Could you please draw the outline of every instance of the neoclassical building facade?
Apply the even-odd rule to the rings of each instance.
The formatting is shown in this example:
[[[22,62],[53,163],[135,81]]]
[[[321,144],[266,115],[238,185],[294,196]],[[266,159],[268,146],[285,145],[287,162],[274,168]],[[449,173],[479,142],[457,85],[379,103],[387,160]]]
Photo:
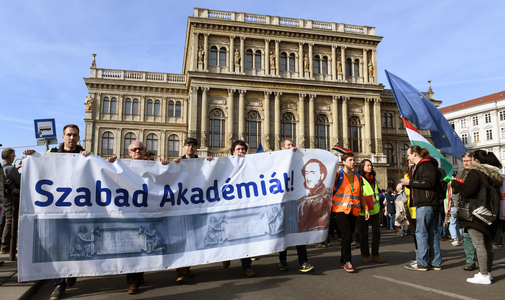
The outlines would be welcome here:
[[[266,151],[279,150],[281,139],[292,138],[298,148],[319,148],[331,151],[332,145],[340,145],[351,150],[358,155],[358,159],[368,158],[373,161],[383,187],[398,180],[402,159],[396,159],[409,141],[401,123],[392,93],[377,81],[377,46],[383,37],[376,36],[374,27],[325,22],[195,8],[193,16],[188,19],[182,74],[174,74],[105,69],[97,68],[94,56],[89,78],[84,79],[89,92],[86,102],[85,123],[85,147],[104,157],[115,155],[126,158],[129,142],[141,139],[158,157],[173,158],[182,155],[182,143],[186,137],[196,137],[200,142],[199,155],[227,156],[232,142],[237,139],[245,140],[250,148],[249,152],[254,154],[260,143]]]

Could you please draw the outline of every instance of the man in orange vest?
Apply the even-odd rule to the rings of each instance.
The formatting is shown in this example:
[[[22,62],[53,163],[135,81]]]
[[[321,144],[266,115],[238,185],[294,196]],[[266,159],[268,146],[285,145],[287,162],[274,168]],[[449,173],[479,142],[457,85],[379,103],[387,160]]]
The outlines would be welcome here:
[[[367,205],[361,189],[362,184],[360,175],[354,171],[355,159],[354,154],[350,153],[346,153],[341,157],[344,169],[339,171],[336,178],[332,206],[332,210],[335,214],[337,224],[342,232],[342,238],[341,251],[340,266],[348,272],[355,272],[351,262],[351,244],[352,234],[354,231],[358,215],[363,209],[365,212],[365,220],[369,220],[369,214]]]

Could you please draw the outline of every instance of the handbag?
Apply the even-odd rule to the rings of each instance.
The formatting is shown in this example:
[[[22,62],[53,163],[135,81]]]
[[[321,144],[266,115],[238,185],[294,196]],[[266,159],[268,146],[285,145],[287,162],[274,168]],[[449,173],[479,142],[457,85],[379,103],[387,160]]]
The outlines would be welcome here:
[[[457,210],[455,214],[455,216],[458,220],[467,221],[473,221],[473,216],[472,211],[470,207],[470,202],[462,201],[463,200],[458,200],[457,206]]]

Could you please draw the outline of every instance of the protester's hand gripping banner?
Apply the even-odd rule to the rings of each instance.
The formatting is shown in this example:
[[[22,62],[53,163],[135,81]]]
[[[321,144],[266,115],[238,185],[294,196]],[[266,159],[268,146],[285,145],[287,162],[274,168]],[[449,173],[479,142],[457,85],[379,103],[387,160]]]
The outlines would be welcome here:
[[[242,158],[234,156],[215,158],[210,161],[201,158],[183,160],[163,166],[160,162],[120,159],[112,164],[97,156],[84,157],[78,154],[35,153],[24,160],[23,164],[19,227],[19,281],[66,277],[93,276],[162,270],[262,255],[279,252],[289,246],[320,242],[326,238],[331,208],[332,191],[338,159],[328,151],[311,149],[294,151],[288,150],[249,155]]]

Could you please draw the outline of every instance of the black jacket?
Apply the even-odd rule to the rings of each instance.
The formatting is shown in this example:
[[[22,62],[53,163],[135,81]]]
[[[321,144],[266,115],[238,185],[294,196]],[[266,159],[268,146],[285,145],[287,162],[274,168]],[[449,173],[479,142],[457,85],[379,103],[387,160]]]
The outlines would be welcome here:
[[[432,156],[426,156],[420,160],[415,168],[413,167],[409,174],[410,182],[409,187],[411,190],[410,194],[411,200],[411,206],[415,207],[430,206],[439,207],[437,196],[435,192],[438,163]]]
[[[64,143],[62,143],[58,146],[60,147],[55,147],[50,150],[50,152],[55,153],[53,152],[62,153],[80,153],[81,151],[85,151],[85,149],[79,145],[76,145],[76,149],[71,151],[68,151],[64,150]]]
[[[481,188],[482,184],[484,184],[483,179],[477,172],[481,172],[484,174],[490,185],[497,189],[498,195],[500,195],[500,188],[504,179],[499,168],[489,165],[475,163],[471,167],[463,184],[455,180],[452,182],[452,186],[460,195],[462,201],[469,202],[476,198]],[[496,228],[499,221],[499,217],[494,223],[489,226],[478,219],[474,217],[474,221],[469,221],[459,220],[459,226],[466,229],[471,228],[479,231],[486,235],[493,237],[496,232]]]

